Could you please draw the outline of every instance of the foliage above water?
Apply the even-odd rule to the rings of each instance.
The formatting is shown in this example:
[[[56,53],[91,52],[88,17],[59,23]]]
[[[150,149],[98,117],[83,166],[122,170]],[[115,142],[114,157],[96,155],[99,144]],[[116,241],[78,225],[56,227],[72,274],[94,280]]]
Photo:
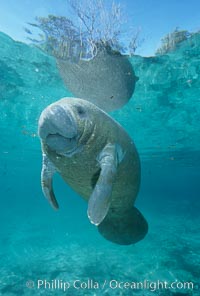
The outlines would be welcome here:
[[[113,1],[111,5],[106,7],[103,1],[99,0],[85,0],[85,1],[67,0],[74,13],[73,19],[63,16],[48,15],[47,17],[36,17],[36,23],[28,23],[33,27],[40,29],[39,39],[28,38],[35,43],[46,52],[58,58],[75,60],[84,59],[90,59],[97,55],[98,48],[105,47],[123,54],[133,55],[140,43],[139,36],[139,30],[134,31],[129,28],[129,36],[126,36],[126,45],[124,44],[123,27],[124,23],[123,19],[121,6]],[[28,29],[25,31],[32,36],[32,31]]]
[[[161,46],[157,49],[156,54],[166,54],[174,50],[184,41],[190,38],[195,34],[200,34],[200,31],[195,33],[190,33],[189,31],[185,30],[179,30],[177,27],[173,32],[169,33],[164,37],[161,40]]]

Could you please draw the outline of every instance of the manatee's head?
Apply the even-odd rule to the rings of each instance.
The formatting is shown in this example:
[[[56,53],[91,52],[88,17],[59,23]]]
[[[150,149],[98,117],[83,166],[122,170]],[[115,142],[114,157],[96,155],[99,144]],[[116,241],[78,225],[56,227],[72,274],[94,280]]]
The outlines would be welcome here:
[[[39,120],[38,129],[39,136],[43,143],[48,146],[50,150],[55,152],[60,155],[62,155],[70,157],[81,150],[83,145],[83,139],[86,135],[85,131],[87,130],[87,134],[92,128],[92,124],[91,117],[88,111],[88,105],[92,105],[87,102],[83,100],[72,98],[64,98],[48,106],[42,113]]]

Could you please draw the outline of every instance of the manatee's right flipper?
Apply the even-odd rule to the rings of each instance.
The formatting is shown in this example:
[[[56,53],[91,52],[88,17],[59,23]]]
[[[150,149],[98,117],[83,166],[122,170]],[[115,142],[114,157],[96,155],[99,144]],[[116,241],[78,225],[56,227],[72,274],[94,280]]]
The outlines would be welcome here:
[[[43,158],[41,176],[41,182],[42,190],[44,195],[47,199],[51,205],[54,209],[58,209],[59,207],[55,197],[52,184],[53,176],[56,171],[55,167],[54,166],[45,153],[43,153]]]
[[[144,238],[148,231],[148,225],[145,219],[138,209],[133,207],[128,210],[122,213],[118,212],[113,212],[111,208],[107,215],[98,227],[99,232],[108,240],[121,245],[127,245],[136,243]]]
[[[112,191],[113,186],[117,171],[118,163],[123,159],[124,155],[121,148],[118,144],[114,144],[108,143],[101,152],[98,157],[98,161],[101,169],[99,177],[92,193],[89,199],[88,206],[88,217],[92,224],[99,225],[105,217],[109,209],[111,203]]]

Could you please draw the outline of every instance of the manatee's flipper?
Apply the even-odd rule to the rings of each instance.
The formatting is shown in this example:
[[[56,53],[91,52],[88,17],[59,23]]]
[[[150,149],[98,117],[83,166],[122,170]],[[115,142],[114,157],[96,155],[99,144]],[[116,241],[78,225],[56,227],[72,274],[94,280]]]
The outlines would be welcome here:
[[[114,209],[110,209],[106,217],[98,227],[99,232],[108,240],[121,245],[127,245],[136,243],[144,238],[148,231],[148,225],[145,219],[138,209],[134,207],[122,212],[119,212]]]
[[[43,193],[54,209],[58,209],[59,207],[55,197],[52,184],[53,176],[56,171],[55,167],[46,155],[47,154],[43,153],[43,158],[41,176],[41,184]]]
[[[89,200],[88,205],[88,217],[91,222],[96,225],[99,225],[105,217],[109,209],[111,201],[112,189],[115,178],[117,171],[117,167],[119,163],[123,158],[123,154],[121,149],[119,145],[115,144],[107,144],[101,152],[98,157],[98,161],[101,169],[99,177],[92,193]]]

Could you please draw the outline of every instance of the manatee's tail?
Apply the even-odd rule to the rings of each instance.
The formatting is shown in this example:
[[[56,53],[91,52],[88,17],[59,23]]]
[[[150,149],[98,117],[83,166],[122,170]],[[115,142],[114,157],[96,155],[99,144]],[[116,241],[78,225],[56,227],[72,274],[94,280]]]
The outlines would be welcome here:
[[[143,239],[148,231],[148,225],[145,219],[142,215],[137,208],[134,207],[122,213],[120,212],[114,212],[114,209],[110,209],[110,210],[105,218],[102,222],[98,227],[99,232],[108,240],[118,244],[125,245],[133,244]]]

